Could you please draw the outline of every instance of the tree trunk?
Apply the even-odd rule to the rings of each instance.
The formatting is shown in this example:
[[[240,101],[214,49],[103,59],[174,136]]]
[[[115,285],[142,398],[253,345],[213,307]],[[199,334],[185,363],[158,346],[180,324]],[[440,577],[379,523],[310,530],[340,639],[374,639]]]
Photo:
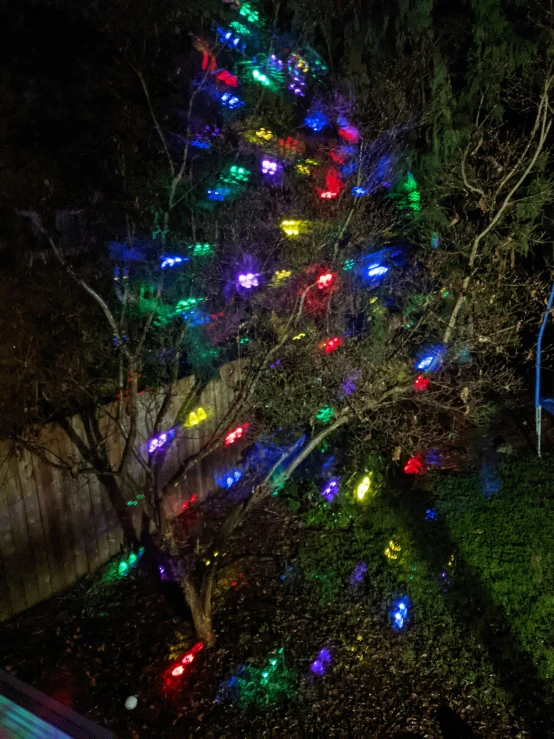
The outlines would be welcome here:
[[[252,508],[256,506],[272,492],[277,484],[273,478],[281,463],[291,454],[287,453],[272,468],[262,483],[253,490],[250,498],[235,504],[227,514],[220,527],[218,535],[209,550],[210,565],[206,565],[200,581],[200,588],[196,587],[190,574],[181,576],[181,584],[187,604],[190,610],[198,637],[209,647],[215,644],[216,638],[213,632],[212,615],[213,617],[212,600],[213,588],[218,567],[217,553],[224,550],[230,537]],[[350,416],[348,412],[344,413],[332,424],[315,436],[296,456],[278,476],[279,483],[287,480],[301,463],[317,446],[322,440],[336,429],[349,422]]]
[[[214,647],[216,640],[213,630],[212,625],[211,598],[206,610],[194,585],[189,577],[184,576],[181,583],[184,593],[186,602],[190,609],[197,636],[209,647]]]
[[[108,494],[109,499],[115,511],[124,534],[125,544],[134,549],[138,548],[139,543],[133,523],[131,514],[118,484],[113,475],[103,475],[99,473],[98,478],[105,488]]]

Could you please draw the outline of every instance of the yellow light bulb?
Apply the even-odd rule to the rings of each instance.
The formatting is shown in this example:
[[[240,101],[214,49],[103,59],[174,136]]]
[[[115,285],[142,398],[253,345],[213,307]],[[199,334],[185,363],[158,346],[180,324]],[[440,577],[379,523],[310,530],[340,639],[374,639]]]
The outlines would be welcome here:
[[[275,272],[275,276],[277,280],[282,280],[286,279],[291,276],[292,272],[289,270],[283,270]]]
[[[366,476],[360,483],[357,488],[357,497],[360,501],[364,499],[370,488],[370,477]]]
[[[285,220],[281,222],[281,227],[285,234],[289,236],[294,236],[299,235],[299,222],[294,220]]]
[[[256,136],[265,140],[271,140],[271,139],[273,135],[271,131],[264,129],[266,128],[262,128],[257,131],[256,132]]]

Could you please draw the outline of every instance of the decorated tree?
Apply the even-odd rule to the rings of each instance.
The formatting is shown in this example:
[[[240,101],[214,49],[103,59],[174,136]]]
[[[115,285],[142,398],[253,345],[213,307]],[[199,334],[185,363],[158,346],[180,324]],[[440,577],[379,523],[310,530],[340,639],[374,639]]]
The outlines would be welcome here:
[[[175,7],[180,37],[188,29],[191,46],[184,60],[175,52],[169,86],[163,87],[130,45],[122,50],[146,105],[161,162],[150,173],[121,171],[129,190],[125,226],[104,251],[86,259],[70,257],[36,211],[22,213],[46,239],[62,273],[80,288],[94,317],[84,329],[87,345],[100,348],[60,385],[51,381],[43,391],[44,400],[58,410],[68,385],[82,420],[83,436],[57,418],[80,452],[79,459],[55,459],[40,443],[37,428],[18,433],[18,440],[50,463],[75,472],[93,472],[107,488],[130,543],[136,538],[125,503],[130,491],[143,497],[146,520],[163,534],[200,638],[214,643],[212,596],[214,580],[229,537],[256,505],[278,491],[321,443],[340,429],[358,462],[375,449],[405,465],[405,472],[419,474],[441,462],[460,428],[487,416],[491,400],[515,386],[513,358],[520,347],[520,333],[530,317],[538,316],[540,291],[505,253],[508,244],[532,243],[541,209],[552,195],[546,144],[550,125],[551,73],[527,75],[525,85],[536,112],[527,133],[524,94],[505,96],[522,125],[515,136],[490,119],[498,101],[486,95],[460,151],[445,155],[444,164],[423,193],[411,169],[424,123],[400,105],[384,127],[381,111],[357,99],[344,77],[328,75],[325,61],[278,15],[265,19],[260,5],[235,2],[219,7],[211,32],[190,28]],[[201,538],[196,528],[183,538],[163,516],[163,497],[203,456],[240,441],[244,445],[241,463],[217,496],[198,501],[205,524]],[[199,452],[167,470],[168,451],[186,428],[208,422],[207,413],[196,405],[197,394],[219,366],[239,357],[241,368],[232,407],[213,427]],[[327,483],[322,494],[330,504],[338,494],[366,506],[379,491],[378,474],[363,463],[347,484]],[[151,437],[145,446],[138,432],[143,387],[150,390]],[[175,413],[173,402],[177,381],[190,372],[198,383]],[[106,438],[116,431],[124,436],[124,451],[114,464],[106,452]],[[140,480],[132,475],[139,463]]]

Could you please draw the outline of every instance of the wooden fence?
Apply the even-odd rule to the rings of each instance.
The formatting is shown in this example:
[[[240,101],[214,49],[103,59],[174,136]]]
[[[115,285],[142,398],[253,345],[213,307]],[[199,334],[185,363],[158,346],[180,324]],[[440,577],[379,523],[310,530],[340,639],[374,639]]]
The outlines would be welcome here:
[[[74,476],[56,469],[20,447],[14,452],[9,442],[0,442],[0,517],[0,620],[5,619],[68,587],[83,575],[91,573],[122,549],[122,532],[104,488],[93,474]],[[167,456],[164,472],[168,477],[175,472],[180,462],[200,449],[229,408],[240,372],[240,365],[236,362],[222,366],[219,377],[204,388],[196,405],[204,409],[209,418],[198,425],[181,429]],[[238,455],[235,447],[208,456],[192,469],[187,479],[176,483],[165,500],[166,512],[170,517],[182,510],[182,503],[194,494],[200,498],[218,487],[217,481]],[[65,459],[80,460],[79,452],[59,426],[53,425],[45,428],[40,442],[53,454]],[[141,453],[145,455],[160,397],[153,392],[142,394],[139,433]],[[106,427],[104,435],[112,464],[119,460],[123,447],[123,437],[112,421],[113,428]],[[176,388],[169,417],[179,409],[194,383],[194,378],[183,378]],[[130,502],[137,531],[140,524],[141,506]],[[78,416],[71,419],[72,428],[83,438],[82,422]],[[136,460],[132,476],[140,482],[144,478],[140,463]]]

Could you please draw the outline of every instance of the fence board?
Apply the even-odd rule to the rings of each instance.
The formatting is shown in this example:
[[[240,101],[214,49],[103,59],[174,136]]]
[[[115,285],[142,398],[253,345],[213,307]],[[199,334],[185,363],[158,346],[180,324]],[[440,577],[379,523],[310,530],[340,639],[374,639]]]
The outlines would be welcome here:
[[[21,565],[18,554],[17,544],[13,530],[13,526],[10,514],[10,504],[17,502],[20,493],[15,486],[7,460],[7,456],[0,474],[0,544],[4,565],[4,574],[9,591],[9,610],[14,613],[18,613],[28,606],[21,574]],[[8,614],[5,607],[0,618],[6,618]]]
[[[43,546],[50,574],[50,582],[53,593],[62,589],[63,585],[59,559],[63,545],[59,538],[59,532],[57,502],[52,493],[52,467],[42,463],[38,457],[31,455],[31,461],[33,465],[33,473],[35,481],[40,514],[43,532]],[[58,560],[53,556],[55,547]]]
[[[5,484],[9,494],[7,498],[13,500],[9,506],[9,512],[14,542],[18,555],[19,571],[25,595],[26,606],[30,607],[40,600],[36,572],[30,546],[24,504],[21,493],[21,488],[19,483],[18,460],[11,457],[7,463],[8,469],[8,476]]]
[[[33,459],[30,452],[23,450],[20,462],[18,466],[28,532],[31,555],[35,565],[40,600],[46,598],[52,594],[51,572],[49,567],[45,544],[45,534],[42,523],[37,487],[34,475]]]
[[[11,601],[15,598],[17,600],[18,596],[24,595],[20,581],[16,580],[19,585],[19,593],[17,588],[10,588],[10,583],[12,576],[16,575],[17,570],[14,566],[16,563],[16,552],[12,532],[6,493],[4,489],[0,485],[0,619],[4,619],[10,616],[14,608]]]
[[[66,502],[68,510],[68,521],[71,533],[71,546],[72,550],[75,576],[77,578],[87,573],[88,567],[85,548],[81,539],[81,510],[77,500],[78,493],[77,489],[80,484],[80,480],[68,473],[64,473],[63,478],[63,483]],[[73,457],[76,461],[80,456],[69,438],[65,434],[60,436],[58,442],[60,454],[62,458],[67,459]]]
[[[92,507],[92,512],[98,549],[98,565],[104,564],[110,557],[110,552],[108,534],[108,524],[102,500],[104,496],[101,486],[96,476],[91,475],[88,481]]]
[[[59,567],[64,588],[70,585],[77,579],[76,565],[74,554],[74,537],[71,519],[71,510],[67,485],[67,475],[60,470],[51,468],[52,481],[51,496],[58,513],[57,526],[59,530],[59,542],[52,546],[56,552],[55,557],[61,560]],[[63,455],[63,438],[65,434],[60,429],[56,429],[56,434],[52,436],[51,443],[52,452],[60,459]],[[57,548],[61,550],[58,555]]]
[[[99,564],[97,541],[93,518],[88,475],[79,477],[75,490],[76,496],[75,501],[75,505],[79,512],[79,523],[78,528],[80,540],[86,553],[87,571],[92,573]],[[84,428],[81,419],[76,415],[72,420],[72,425],[76,432],[83,441],[86,441]]]

